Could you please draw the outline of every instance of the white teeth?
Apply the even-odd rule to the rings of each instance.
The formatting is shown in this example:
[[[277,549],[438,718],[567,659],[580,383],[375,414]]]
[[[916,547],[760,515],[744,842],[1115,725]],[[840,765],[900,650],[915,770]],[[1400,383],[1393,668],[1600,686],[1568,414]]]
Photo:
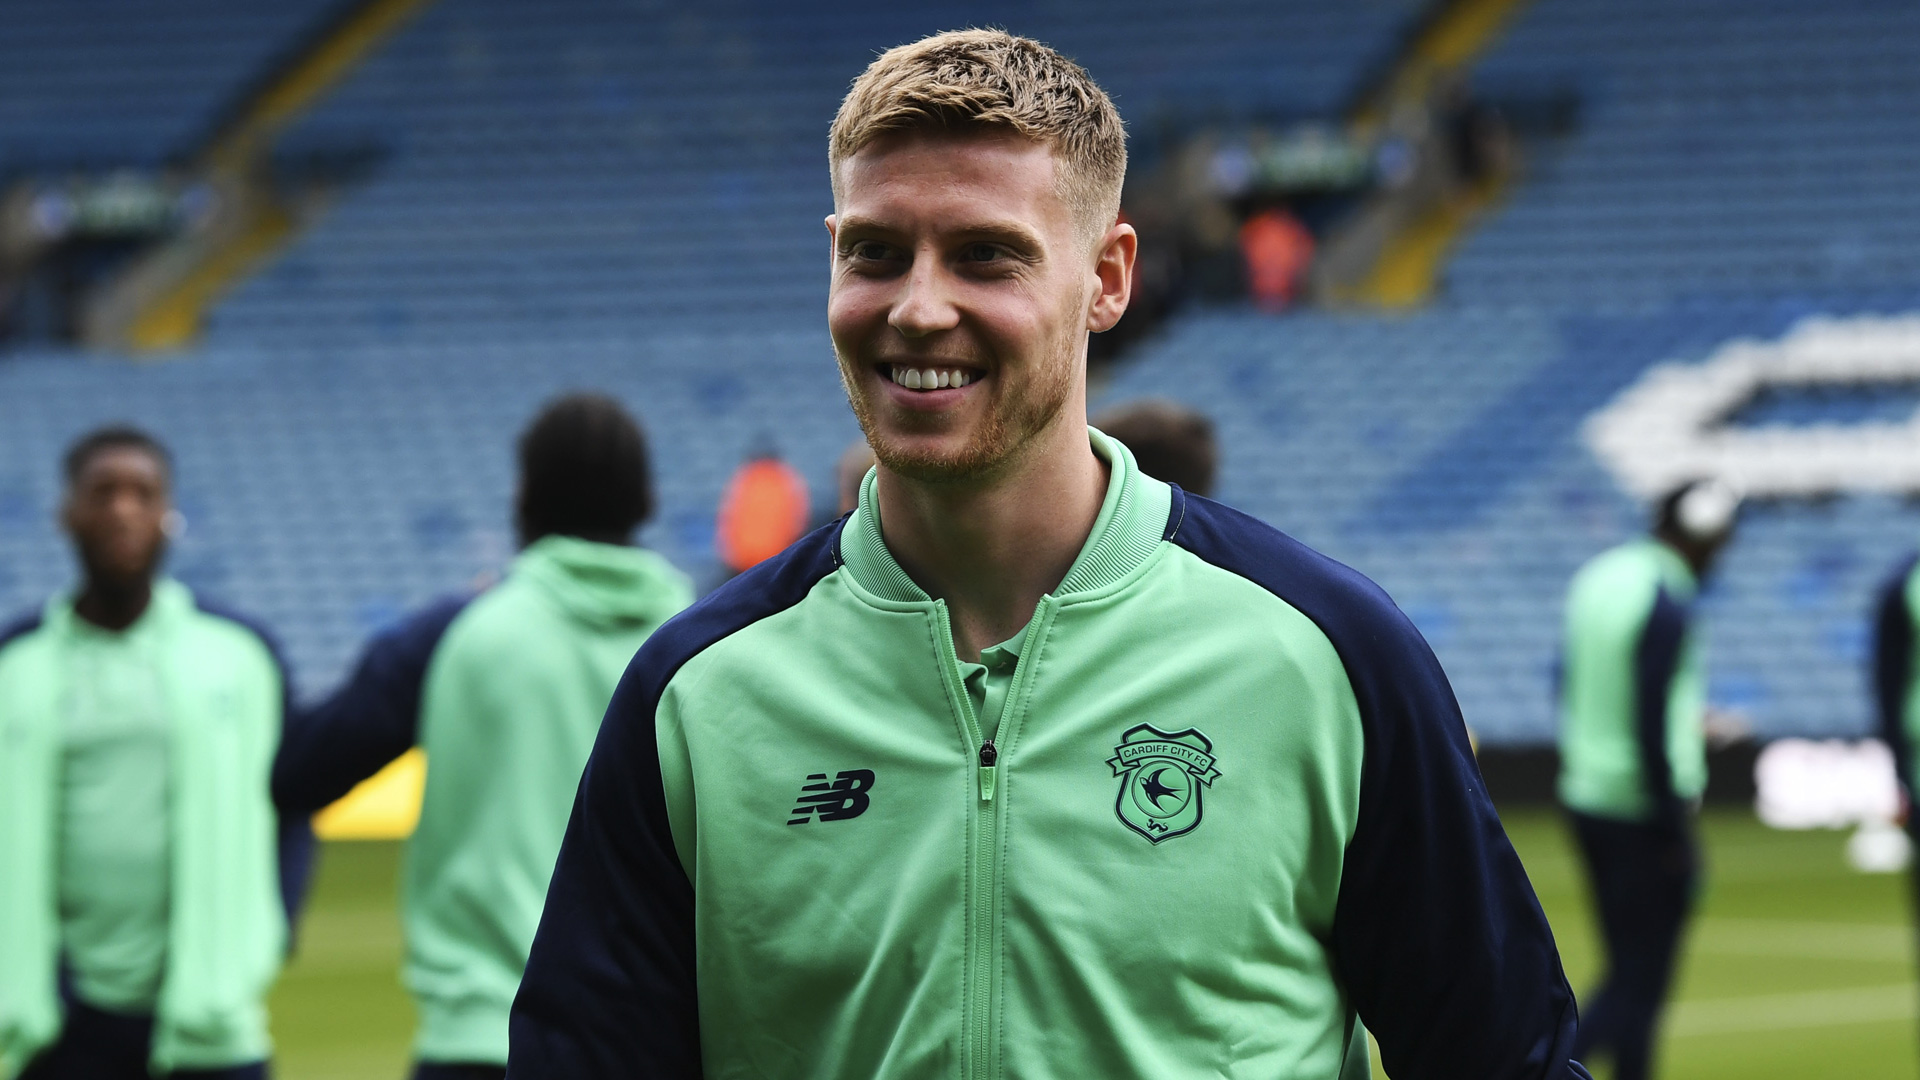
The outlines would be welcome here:
[[[890,371],[891,381],[910,389],[923,390],[964,387],[976,380],[975,374],[965,369],[916,369],[893,366]]]

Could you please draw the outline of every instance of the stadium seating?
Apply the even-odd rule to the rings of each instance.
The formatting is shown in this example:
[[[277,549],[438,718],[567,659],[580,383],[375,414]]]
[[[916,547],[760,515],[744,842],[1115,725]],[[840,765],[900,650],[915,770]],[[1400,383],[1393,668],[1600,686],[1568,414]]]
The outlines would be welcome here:
[[[337,680],[363,636],[407,606],[469,585],[510,556],[511,437],[547,394],[585,385],[620,393],[648,423],[660,463],[662,518],[645,537],[711,585],[713,513],[728,475],[753,450],[774,447],[802,468],[824,501],[834,457],[858,433],[842,401],[820,315],[824,302],[825,129],[848,79],[878,50],[940,27],[999,22],[1059,43],[1096,68],[1148,142],[1155,122],[1177,115],[1319,115],[1334,110],[1391,50],[1418,3],[1386,0],[1339,6],[1236,0],[1180,9],[1141,0],[1070,0],[1034,14],[1017,4],[702,4],[697,10],[588,0],[448,0],[432,6],[282,141],[284,155],[377,144],[392,152],[387,167],[214,312],[209,344],[190,358],[140,370],[47,354],[0,360],[0,609],[26,604],[64,579],[65,556],[43,522],[58,488],[52,465],[62,441],[93,420],[125,414],[151,424],[179,445],[190,532],[175,561],[183,576],[268,619],[282,631],[309,692]]]
[[[1584,105],[1583,131],[1558,151],[1542,157],[1506,212],[1465,246],[1448,278],[1460,300],[1603,306],[1668,302],[1677,296],[1909,289],[1920,283],[1920,191],[1909,181],[1920,161],[1920,71],[1907,58],[1920,30],[1920,9],[1897,0],[1767,0],[1763,2],[1630,0],[1602,5],[1540,0],[1474,75],[1477,86],[1498,99],[1575,91]]]
[[[728,474],[754,449],[777,447],[827,500],[832,459],[853,436],[824,331],[824,130],[847,80],[875,50],[941,26],[994,22],[1053,41],[1079,57],[1117,96],[1143,158],[1181,121],[1334,113],[1416,17],[1411,0],[1146,3],[780,5],[728,1],[688,8],[594,0],[442,0],[374,57],[287,137],[284,150],[375,142],[391,151],[384,168],[215,312],[209,341],[185,360],[142,366],[49,353],[0,358],[0,609],[29,603],[65,578],[65,554],[44,523],[57,493],[57,448],[87,422],[124,415],[152,424],[179,446],[189,532],[175,559],[181,574],[280,627],[309,691],[336,680],[364,633],[403,609],[497,569],[510,554],[511,437],[546,395],[573,386],[611,389],[643,415],[656,445],[664,509],[645,539],[711,582],[713,512]],[[1470,721],[1486,740],[1535,743],[1552,737],[1551,675],[1564,582],[1581,560],[1641,528],[1643,513],[1582,441],[1582,424],[1657,362],[1703,360],[1730,339],[1780,337],[1805,318],[1920,311],[1919,71],[1902,56],[1920,23],[1911,5],[1860,0],[1537,2],[1474,75],[1493,96],[1576,91],[1584,104],[1577,132],[1534,149],[1524,180],[1452,262],[1442,303],[1412,316],[1190,309],[1115,370],[1100,399],[1174,396],[1215,415],[1225,444],[1221,496],[1369,573],[1393,593],[1442,654]],[[1913,507],[1888,495],[1758,505],[1705,604],[1717,701],[1743,710],[1764,734],[1854,733],[1868,725],[1860,671],[1872,583],[1920,534]],[[1790,395],[1766,398],[1729,422],[1752,426],[1897,419],[1912,412],[1912,394],[1896,388],[1837,405]],[[0,110],[0,145],[17,128]]]
[[[222,108],[283,51],[312,31],[341,0],[276,0],[267,4],[240,0],[172,0],[158,5],[116,0],[9,0],[0,16],[0,177],[22,168],[156,166],[192,152],[220,118]]]
[[[386,144],[398,150],[393,165],[311,232],[277,269],[255,280],[217,314],[216,339],[273,342],[286,336],[441,340],[449,330],[540,334],[589,326],[619,333],[650,332],[664,324],[812,326],[825,298],[823,217],[831,205],[824,158],[825,131],[848,81],[880,50],[937,28],[999,22],[1061,45],[1099,72],[1143,139],[1177,116],[1322,115],[1338,109],[1365,73],[1388,56],[1417,3],[1398,0],[1336,5],[1231,0],[1192,7],[1137,0],[1072,0],[1033,11],[1014,3],[711,4],[650,10],[598,0],[450,0],[435,6],[286,139],[287,147]]]

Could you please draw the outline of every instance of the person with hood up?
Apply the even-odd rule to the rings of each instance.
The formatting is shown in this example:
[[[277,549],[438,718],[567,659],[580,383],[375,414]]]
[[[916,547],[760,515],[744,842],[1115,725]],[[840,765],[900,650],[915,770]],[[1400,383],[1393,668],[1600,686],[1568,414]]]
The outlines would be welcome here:
[[[414,1076],[420,1080],[477,1080],[505,1075],[509,1010],[524,969],[576,788],[615,685],[645,638],[693,600],[690,581],[658,555],[632,545],[633,531],[651,515],[653,496],[644,435],[618,403],[601,395],[575,394],[553,401],[519,440],[518,528],[524,549],[502,581],[479,595],[437,602],[374,639],[348,682],[288,733],[275,764],[272,792],[283,813],[310,813],[325,806],[417,744],[430,763],[419,820],[406,852],[404,874],[405,980],[419,1007]]]

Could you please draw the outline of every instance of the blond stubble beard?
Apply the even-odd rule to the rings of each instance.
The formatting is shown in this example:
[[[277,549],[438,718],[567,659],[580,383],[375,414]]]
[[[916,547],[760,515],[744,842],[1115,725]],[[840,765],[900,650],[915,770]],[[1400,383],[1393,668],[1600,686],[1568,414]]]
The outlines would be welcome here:
[[[1034,380],[1012,400],[1000,378],[995,380],[986,415],[960,452],[948,454],[909,451],[888,440],[877,425],[872,404],[847,358],[835,350],[842,382],[852,410],[879,464],[897,475],[920,483],[939,484],[976,483],[1003,475],[1022,458],[1024,450],[1059,419],[1071,395],[1077,358],[1071,341],[1058,344],[1052,360],[1035,373]]]

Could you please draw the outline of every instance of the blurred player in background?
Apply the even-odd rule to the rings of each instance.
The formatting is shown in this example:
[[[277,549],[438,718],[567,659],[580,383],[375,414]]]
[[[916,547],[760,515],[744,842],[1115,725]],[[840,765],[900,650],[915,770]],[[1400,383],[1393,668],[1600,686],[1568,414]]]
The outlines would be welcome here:
[[[1699,587],[1733,532],[1740,496],[1723,482],[1709,480],[1685,485],[1661,500],[1651,536],[1618,546],[1590,560],[1573,579],[1567,602],[1560,706],[1562,768],[1557,787],[1586,861],[1608,954],[1606,981],[1585,1001],[1577,1053],[1596,1049],[1613,1054],[1616,1080],[1638,1080],[1648,1075],[1654,1036],[1686,919],[1696,893],[1700,864],[1693,819],[1706,784],[1705,738],[1706,678],[1691,622]]]
[[[172,462],[164,447],[144,431],[116,425],[83,436],[65,458],[66,494],[60,520],[73,543],[84,579],[75,593],[54,598],[43,611],[0,633],[0,1073],[38,1080],[133,1080],[150,1076],[231,1080],[264,1077],[269,1047],[265,998],[281,964],[287,934],[285,900],[298,892],[299,872],[283,873],[267,779],[291,698],[289,677],[269,639],[252,624],[213,609],[160,570],[169,534],[181,519],[171,510]],[[281,844],[289,864],[303,861],[304,818]]]
[[[577,784],[614,685],[647,635],[693,599],[689,581],[657,554],[633,546],[633,534],[654,507],[647,450],[639,427],[617,402],[583,393],[548,404],[520,438],[517,525],[524,549],[502,582],[477,596],[449,600],[428,608],[372,641],[349,682],[290,733],[274,770],[274,796],[287,810],[308,813],[330,803],[416,744],[425,749],[429,767],[420,818],[406,851],[404,877],[405,979],[419,1006],[415,1076],[424,1080],[464,1080],[502,1076],[507,1055],[507,1021]]]
[[[1166,400],[1146,400],[1111,408],[1092,418],[1092,426],[1127,446],[1143,474],[1179,486],[1189,493],[1212,497],[1218,468],[1218,450],[1213,423],[1199,412]]]
[[[1255,521],[1144,475],[1127,448],[1086,425],[1087,336],[1115,325],[1127,305],[1136,236],[1116,217],[1127,152],[1119,114],[1084,70],[1044,45],[997,31],[958,31],[889,50],[856,81],[832,127],[829,327],[851,405],[878,459],[852,515],[733,580],[650,639],[617,692],[583,781],[512,1020],[514,1080],[730,1077],[1063,1076],[1165,1080],[1251,1074],[1309,1080],[1366,1075],[1365,1021],[1396,1080],[1569,1080],[1576,1015],[1547,924],[1479,780],[1446,678],[1412,626],[1373,584]]]
[[[1879,591],[1873,634],[1873,696],[1881,737],[1891,750],[1903,798],[1905,824],[1915,852],[1920,853],[1920,817],[1915,810],[1916,777],[1920,777],[1920,697],[1920,630],[1915,624],[1920,615],[1920,554],[1911,554],[1904,558]],[[1920,854],[1911,860],[1916,910],[1920,914]]]

